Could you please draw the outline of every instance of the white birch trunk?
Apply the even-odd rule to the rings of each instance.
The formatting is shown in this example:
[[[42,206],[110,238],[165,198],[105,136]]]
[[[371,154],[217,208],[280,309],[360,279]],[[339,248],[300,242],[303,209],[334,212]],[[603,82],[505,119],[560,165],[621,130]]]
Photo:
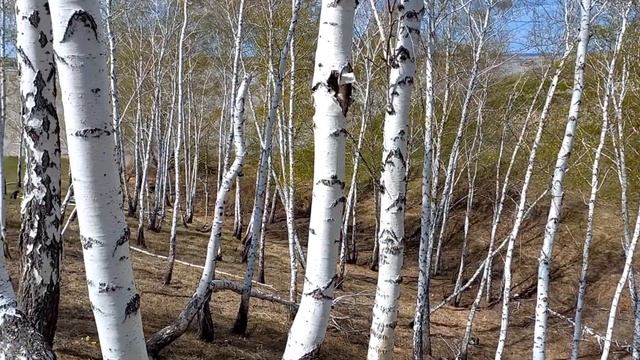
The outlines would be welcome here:
[[[585,238],[583,246],[582,264],[579,281],[578,293],[576,303],[576,310],[574,320],[574,332],[572,341],[571,360],[577,360],[579,356],[579,348],[582,335],[582,320],[585,304],[590,247],[593,239],[595,209],[599,187],[600,160],[603,151],[609,129],[609,105],[613,94],[615,82],[615,73],[617,57],[622,45],[622,41],[626,30],[628,16],[632,2],[627,2],[624,12],[622,15],[622,21],[611,58],[607,65],[607,77],[602,101],[601,102],[602,122],[598,145],[594,153],[591,175],[591,190],[588,205],[588,212]]]
[[[468,355],[468,348],[472,335],[473,323],[478,306],[482,298],[483,291],[486,283],[489,278],[488,271],[493,248],[489,246],[488,256],[485,260],[483,274],[475,299],[471,306],[467,319],[459,356],[456,357],[457,359],[466,360]],[[474,144],[479,137],[480,147],[482,143],[482,126],[487,94],[486,91],[487,86],[485,84],[483,93],[478,105],[476,132],[474,135]],[[499,154],[498,163],[500,163],[502,154]],[[472,189],[470,192],[471,201],[473,196]],[[475,149],[475,144],[471,148]]]
[[[474,58],[462,106],[460,120],[456,132],[456,134],[449,158],[447,168],[444,187],[442,191],[443,195],[439,204],[435,225],[440,227],[440,228],[433,269],[434,273],[438,273],[445,230],[454,185],[455,175],[459,153],[459,148],[468,120],[468,114],[471,101],[477,85],[478,75],[480,64],[480,59],[484,49],[485,40],[491,12],[491,6],[485,10],[481,26],[477,31],[477,42],[474,51]]]
[[[431,264],[434,236],[431,237],[433,204],[432,190],[434,157],[433,150],[433,133],[435,114],[434,69],[435,19],[433,5],[431,2],[427,7],[427,14],[428,32],[426,44],[425,75],[426,98],[425,105],[425,126],[422,183],[421,225],[418,261],[419,270],[417,296],[413,332],[413,360],[423,360],[425,355],[431,355],[429,297]]]
[[[126,172],[125,152],[123,148],[123,142],[120,113],[118,83],[117,78],[116,39],[112,27],[112,21],[113,15],[112,11],[113,5],[113,0],[106,0],[106,27],[109,46],[109,63],[110,69],[109,73],[111,90],[111,101],[113,117],[116,159],[120,175],[120,179],[123,189],[123,203],[128,203],[129,196],[128,192]]]
[[[625,261],[623,271],[617,284],[612,301],[609,314],[606,333],[602,350],[601,360],[605,360],[608,359],[617,313],[619,303],[622,293],[624,287],[632,270],[634,254],[640,234],[640,209],[639,209],[634,232],[626,252]]]
[[[109,85],[103,27],[99,17],[98,1],[52,0],[50,4],[56,60],[58,68],[62,100],[65,110],[66,128],[80,232],[83,249],[89,295],[98,332],[103,358],[108,359],[147,359],[140,313],[140,296],[136,289],[129,254],[129,229],[125,220],[120,200],[122,191],[118,175],[114,149],[113,125],[109,100]]]
[[[183,87],[183,72],[184,42],[186,34],[186,27],[188,23],[188,0],[183,0],[183,19],[178,46],[177,84],[177,127],[174,150],[174,179],[175,183],[173,208],[171,229],[170,234],[170,244],[168,260],[168,266],[164,278],[164,284],[169,285],[171,281],[176,254],[177,242],[177,234],[178,218],[180,214],[180,147],[181,147],[184,118]]]
[[[408,0],[400,2],[397,6],[399,21],[396,44],[393,55],[389,58],[391,69],[383,134],[383,155],[382,160],[383,168],[380,179],[380,226],[378,238],[379,246],[379,271],[368,352],[368,359],[393,359],[395,333],[395,325],[397,321],[405,240],[404,228],[407,178],[406,170],[408,157],[407,144],[409,112],[416,68],[415,46],[418,42],[424,7],[423,0]]]
[[[250,298],[250,294],[255,265],[257,247],[261,234],[261,225],[265,204],[265,196],[267,179],[269,175],[268,164],[268,160],[271,154],[273,133],[273,125],[276,119],[278,107],[280,106],[283,85],[289,48],[297,24],[299,11],[301,6],[301,0],[296,0],[288,30],[287,36],[280,54],[279,64],[275,78],[275,89],[269,105],[269,112],[266,120],[260,156],[260,162],[258,170],[258,177],[253,211],[252,216],[251,231],[248,246],[247,266],[244,278],[245,291],[243,291],[237,316],[233,328],[234,333],[244,334],[247,326]]]
[[[351,99],[352,85],[354,79],[351,61],[351,52],[355,11],[357,4],[357,0],[323,0],[321,5],[319,32],[315,61],[313,84],[313,94],[315,107],[314,124],[314,163],[313,198],[309,231],[308,255],[306,270],[304,286],[300,307],[290,330],[283,359],[292,360],[311,358],[317,355],[325,336],[335,289],[336,261],[340,239],[340,220],[344,211],[345,161],[345,119]]]
[[[229,192],[236,177],[241,174],[246,153],[244,134],[244,121],[245,99],[251,78],[245,77],[238,91],[238,98],[234,108],[234,136],[235,158],[230,168],[223,176],[216,198],[214,217],[206,255],[204,268],[198,285],[194,294],[174,323],[154,334],[148,341],[149,352],[154,355],[180,336],[186,331],[189,324],[210,296],[210,285],[215,276],[216,260],[219,250],[222,236],[224,217],[224,212]]]
[[[56,71],[53,59],[52,30],[47,1],[39,0],[18,0],[16,4],[17,36],[17,56],[20,69],[20,90],[22,102],[22,131],[26,134],[25,139],[28,161],[25,194],[22,205],[22,226],[20,234],[20,240],[22,252],[21,263],[21,277],[19,293],[20,302],[27,318],[44,337],[49,344],[53,343],[57,322],[60,293],[60,267],[62,255],[61,226],[61,188],[60,129],[56,108]]]
[[[545,349],[546,345],[547,323],[549,300],[549,274],[551,266],[552,252],[564,194],[563,183],[565,175],[576,134],[576,130],[584,84],[584,73],[588,44],[590,37],[590,28],[591,0],[581,0],[581,7],[579,41],[577,48],[573,90],[567,123],[562,144],[558,154],[552,182],[552,196],[545,232],[543,244],[540,254],[538,271],[537,298],[535,317],[533,356],[533,360],[543,360],[546,356]]]
[[[245,0],[240,0],[238,15],[238,19],[235,37],[234,55],[234,59],[232,75],[232,101],[236,101],[235,97],[237,96],[236,90],[238,75],[238,70],[241,53],[243,26],[243,20]],[[242,235],[242,229],[243,225],[242,216],[242,210],[240,182],[240,176],[236,180],[235,208],[234,215],[234,234],[239,240]]]
[[[556,69],[548,89],[544,105],[539,118],[538,125],[529,156],[524,178],[523,184],[520,191],[520,196],[516,211],[516,215],[512,229],[508,237],[507,250],[505,257],[503,273],[503,278],[504,284],[502,298],[502,305],[499,338],[495,358],[497,360],[501,359],[506,345],[508,329],[510,296],[511,291],[512,275],[511,267],[515,248],[515,244],[522,224],[526,215],[527,195],[533,172],[538,149],[540,145],[543,133],[544,127],[550,111],[553,98],[566,60],[570,53],[570,49],[566,47],[565,52]]]

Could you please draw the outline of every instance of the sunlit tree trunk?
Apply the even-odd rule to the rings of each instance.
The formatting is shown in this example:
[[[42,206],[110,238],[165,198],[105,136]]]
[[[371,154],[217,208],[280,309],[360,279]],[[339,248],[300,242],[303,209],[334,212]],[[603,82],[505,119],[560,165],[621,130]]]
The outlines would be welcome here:
[[[313,94],[315,107],[314,124],[314,161],[313,196],[309,231],[308,256],[301,303],[291,328],[283,359],[290,360],[306,359],[316,357],[324,339],[329,318],[335,286],[336,264],[340,239],[340,220],[344,211],[345,161],[345,119],[351,99],[353,77],[351,61],[351,53],[354,18],[357,1],[353,0],[323,0],[321,6],[319,31],[313,80]]]
[[[420,246],[419,244],[418,265],[419,269],[416,304],[413,331],[413,360],[423,360],[425,355],[431,355],[430,322],[430,301],[429,297],[430,291],[430,282],[431,264],[434,236],[431,237],[433,204],[432,190],[433,162],[433,132],[435,116],[434,70],[435,17],[433,3],[429,3],[426,8],[427,20],[427,37],[425,49],[426,53],[425,64],[425,93],[426,97],[425,106],[425,129],[421,195]]]
[[[121,125],[120,107],[119,102],[118,80],[117,76],[116,39],[113,29],[113,0],[106,0],[106,27],[109,46],[110,83],[111,87],[111,101],[113,117],[116,154],[116,159],[120,175],[120,180],[123,187],[123,200],[126,205],[129,201],[128,187],[126,185],[126,173],[125,152],[123,146],[123,137]]]
[[[574,331],[572,343],[571,360],[577,360],[579,356],[579,348],[582,335],[582,320],[585,304],[588,271],[589,267],[589,255],[591,243],[593,239],[595,208],[599,187],[600,161],[609,129],[609,106],[613,94],[615,83],[615,74],[617,58],[621,48],[626,29],[628,16],[632,3],[628,1],[622,15],[622,22],[616,40],[611,58],[606,66],[607,70],[607,77],[604,92],[600,106],[602,114],[602,122],[598,145],[594,153],[591,175],[591,190],[588,205],[588,212],[585,238],[583,248],[582,264],[579,281],[578,295],[576,302],[576,310],[574,320]]]
[[[154,355],[172,342],[184,333],[193,319],[201,308],[209,301],[210,293],[210,285],[215,276],[216,260],[221,242],[224,218],[224,212],[229,193],[235,179],[242,171],[244,160],[246,154],[244,134],[244,115],[245,99],[250,79],[246,77],[240,87],[234,113],[234,136],[235,158],[230,168],[224,175],[217,194],[215,208],[214,218],[207,249],[204,269],[195,292],[191,299],[175,321],[152,336],[148,341],[149,352]],[[212,326],[212,321],[200,321],[200,324],[207,323]],[[205,330],[213,333],[213,329],[209,328]],[[208,314],[209,320],[212,315]]]
[[[245,1],[241,0],[239,5],[235,44],[233,69],[232,76],[232,101],[235,101],[235,97],[237,96],[236,88],[237,84],[239,62],[241,54],[243,27],[244,7]],[[240,177],[236,178],[236,188],[234,208],[234,235],[237,239],[241,239],[243,227],[241,186]]]
[[[404,229],[407,176],[406,170],[408,157],[407,146],[409,112],[416,68],[415,46],[418,42],[424,7],[422,0],[401,1],[397,6],[399,21],[395,48],[389,60],[391,67],[383,135],[383,154],[382,161],[383,167],[380,179],[380,226],[378,238],[379,246],[379,266],[377,287],[374,305],[368,354],[368,359],[392,359],[395,339],[395,325],[397,321],[405,241]]]
[[[136,289],[129,253],[129,231],[121,205],[122,192],[114,150],[113,126],[109,94],[109,85],[104,34],[102,22],[100,18],[98,1],[62,0],[51,0],[50,5],[53,28],[54,47],[59,76],[62,102],[64,106],[70,165],[73,179],[80,234],[83,250],[89,296],[96,324],[103,357],[107,359],[147,359],[140,310],[140,296]]]
[[[27,150],[27,174],[25,186],[25,194],[22,205],[22,225],[20,233],[21,259],[21,275],[19,293],[20,304],[27,318],[44,337],[49,344],[53,343],[57,323],[60,292],[60,265],[62,256],[61,225],[61,172],[60,129],[56,108],[56,70],[53,59],[51,19],[47,1],[39,0],[18,0],[16,4],[17,36],[17,56],[20,69],[20,91],[22,102],[22,131],[26,134],[25,139]]]
[[[177,233],[178,219],[180,215],[180,147],[181,147],[184,118],[183,83],[184,43],[188,21],[188,0],[183,0],[183,19],[178,46],[177,84],[177,126],[174,150],[174,180],[175,182],[172,219],[169,244],[169,252],[167,268],[164,277],[164,284],[169,285],[172,279],[173,269],[176,255],[177,241]]]
[[[511,268],[516,241],[523,222],[526,215],[527,196],[533,173],[538,150],[540,146],[544,128],[551,108],[551,106],[564,64],[570,53],[570,48],[567,47],[563,56],[557,66],[553,77],[550,83],[538,123],[536,133],[531,148],[523,182],[517,207],[514,222],[510,233],[508,237],[507,250],[505,257],[503,273],[503,284],[502,305],[499,338],[495,356],[496,360],[501,359],[506,345],[508,331],[510,298],[511,298],[512,271]],[[541,86],[544,82],[543,78]]]
[[[546,344],[548,308],[549,304],[549,275],[551,264],[552,252],[564,196],[563,183],[570,156],[575,138],[578,118],[584,86],[584,73],[590,33],[591,0],[581,0],[580,24],[579,41],[577,48],[573,90],[565,132],[561,147],[558,154],[552,181],[552,197],[545,232],[543,244],[540,254],[539,260],[534,334],[533,355],[533,360],[543,360],[546,356],[545,350]]]
[[[265,125],[259,163],[257,184],[252,219],[250,237],[248,240],[247,268],[244,276],[244,287],[239,308],[233,328],[233,333],[244,334],[247,326],[250,300],[250,296],[257,252],[257,248],[261,233],[263,213],[265,209],[265,201],[267,177],[270,176],[268,168],[268,160],[271,155],[273,132],[273,125],[276,119],[278,107],[280,106],[283,86],[286,70],[286,65],[290,44],[297,24],[299,11],[301,6],[301,0],[296,0],[293,11],[286,38],[281,51],[277,71],[274,75],[275,83],[275,89],[269,105],[269,110]]]

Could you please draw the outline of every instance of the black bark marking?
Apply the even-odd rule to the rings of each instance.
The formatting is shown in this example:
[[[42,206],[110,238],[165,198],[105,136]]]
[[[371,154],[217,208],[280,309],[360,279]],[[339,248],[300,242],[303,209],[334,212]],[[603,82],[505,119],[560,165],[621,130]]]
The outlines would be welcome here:
[[[346,129],[342,128],[343,129],[337,129],[330,133],[329,135],[333,137],[337,137],[344,134],[345,135],[347,135],[347,133]]]
[[[48,44],[48,40],[46,34],[45,36],[44,32],[40,31],[39,36],[38,42],[40,43],[41,48],[43,48]]]
[[[101,282],[98,286],[98,292],[102,294],[103,293],[115,292],[116,291],[123,288],[122,287],[122,286],[115,285],[110,283],[105,283]]]
[[[92,248],[95,246],[99,247],[103,247],[105,243],[101,241],[90,237],[86,237],[80,234],[80,238],[83,249],[87,250]]]
[[[411,58],[411,54],[409,50],[403,46],[399,46],[395,51],[395,56],[391,59],[390,63],[391,67],[395,69],[399,68],[401,63],[406,61],[406,60]]]
[[[305,295],[306,295],[310,296],[316,300],[323,301],[332,301],[333,297],[327,294],[326,295],[326,291],[333,288],[337,279],[337,275],[336,275],[326,284],[322,286],[317,287],[313,290]]]
[[[39,13],[37,10],[34,10],[28,18],[28,19],[30,23],[34,28],[38,28],[40,22],[40,18]]]
[[[394,208],[399,211],[403,210],[404,207],[406,203],[406,197],[404,196],[398,196],[393,202],[392,204],[388,206],[386,210],[389,211]]]
[[[333,70],[327,80],[327,86],[333,93],[336,99],[342,110],[343,115],[346,116],[347,113],[352,101],[352,84],[350,83],[340,85],[340,79],[343,74],[352,73],[353,69],[350,63],[348,63],[339,71]]]
[[[104,311],[103,311],[92,303],[90,304],[92,311],[97,312],[101,314],[104,314]]]
[[[338,179],[337,175],[330,175],[332,176],[328,179],[322,179],[317,182],[316,181],[316,185],[323,184],[321,185],[330,186],[339,185],[343,190],[346,184],[342,181]]]
[[[73,36],[77,29],[76,27],[78,23],[82,23],[84,27],[90,30],[94,35],[97,42],[98,38],[97,29],[97,24],[95,20],[92,15],[87,12],[83,10],[78,10],[73,13],[69,19],[61,42],[65,42]]]
[[[59,56],[55,50],[54,50],[53,54],[56,61],[56,63],[60,63],[65,65],[69,65],[69,63],[63,57]]]
[[[25,53],[22,47],[18,47],[16,51],[18,56],[19,56],[25,66],[26,66],[33,71],[35,71],[34,68],[34,67],[31,61]]]
[[[123,322],[123,323],[131,316],[136,315],[140,307],[140,296],[139,294],[135,294],[128,302],[125,309],[125,316]]]
[[[342,203],[342,204],[346,203],[346,198],[343,196],[341,196],[333,202],[330,206],[332,208],[336,207],[337,206]]]
[[[127,243],[128,243],[130,236],[130,231],[128,227],[125,227],[123,235],[116,241],[116,244],[113,252],[112,257],[114,257],[119,247]]]
[[[84,128],[86,129],[81,129],[77,130],[70,135],[73,136],[87,138],[97,138],[103,136],[101,135],[105,135],[107,136],[111,135],[111,131],[105,129],[93,128]]]
[[[399,148],[397,148],[388,152],[388,153],[383,164],[383,167],[387,165],[394,166],[395,166],[393,159],[398,159],[403,166],[406,167],[406,161],[402,152]]]

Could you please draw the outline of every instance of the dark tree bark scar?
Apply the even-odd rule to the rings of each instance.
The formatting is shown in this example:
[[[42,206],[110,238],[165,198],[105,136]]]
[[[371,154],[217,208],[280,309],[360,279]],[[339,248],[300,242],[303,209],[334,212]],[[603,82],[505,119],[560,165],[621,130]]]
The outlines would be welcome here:
[[[112,257],[114,257],[118,248],[128,242],[130,237],[130,231],[128,227],[125,227],[123,235],[116,241],[116,244],[113,252]]]
[[[140,307],[140,296],[139,294],[135,294],[129,301],[126,306],[125,311],[125,316],[123,322],[123,323],[131,316],[137,314],[138,311]]]
[[[37,10],[34,10],[28,18],[28,19],[30,23],[34,28],[38,28],[40,22],[40,18],[39,13]]]
[[[85,250],[93,248],[94,246],[98,246],[100,247],[104,246],[104,242],[98,240],[90,237],[86,237],[82,235],[80,235],[81,244]]]
[[[73,36],[77,29],[78,23],[82,23],[84,27],[89,29],[94,35],[96,40],[98,40],[97,28],[97,24],[95,20],[92,15],[87,12],[83,10],[78,10],[73,13],[69,19],[61,42],[65,42],[69,40]]]
[[[71,136],[87,138],[97,138],[103,135],[107,136],[111,135],[111,131],[105,129],[93,128],[86,128],[84,129],[79,129],[75,131],[71,134]]]

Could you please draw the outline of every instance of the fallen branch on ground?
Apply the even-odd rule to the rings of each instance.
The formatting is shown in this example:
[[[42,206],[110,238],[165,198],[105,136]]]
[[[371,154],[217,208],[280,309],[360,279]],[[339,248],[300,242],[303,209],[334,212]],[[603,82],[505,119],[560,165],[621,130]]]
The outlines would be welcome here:
[[[162,255],[155,254],[151,252],[132,246],[130,246],[130,249],[143,254],[165,260],[168,258]],[[205,268],[203,266],[190,263],[176,259],[175,262],[186,266],[195,268],[203,270]],[[243,279],[242,277],[228,273],[216,270],[216,275],[222,275],[230,277],[237,279]],[[253,281],[254,284],[260,286],[264,287],[269,288],[275,291],[275,287],[271,285],[265,284],[255,281]]]
[[[263,300],[272,302],[296,308],[298,308],[299,304],[289,301],[278,296],[258,289],[252,288],[250,294],[251,297],[257,298]],[[210,286],[214,292],[222,290],[226,290],[234,292],[238,294],[242,294],[243,286],[242,284],[229,280],[224,280],[218,279],[212,281]]]
[[[601,350],[605,339],[605,336],[597,333],[591,328],[583,324],[582,328],[582,332],[595,338]],[[564,320],[573,326],[575,326],[575,322],[574,320],[559,313],[551,309],[548,309],[549,314],[550,314]],[[632,351],[632,346],[628,344],[613,340],[611,342],[617,347],[626,351],[630,354]]]

